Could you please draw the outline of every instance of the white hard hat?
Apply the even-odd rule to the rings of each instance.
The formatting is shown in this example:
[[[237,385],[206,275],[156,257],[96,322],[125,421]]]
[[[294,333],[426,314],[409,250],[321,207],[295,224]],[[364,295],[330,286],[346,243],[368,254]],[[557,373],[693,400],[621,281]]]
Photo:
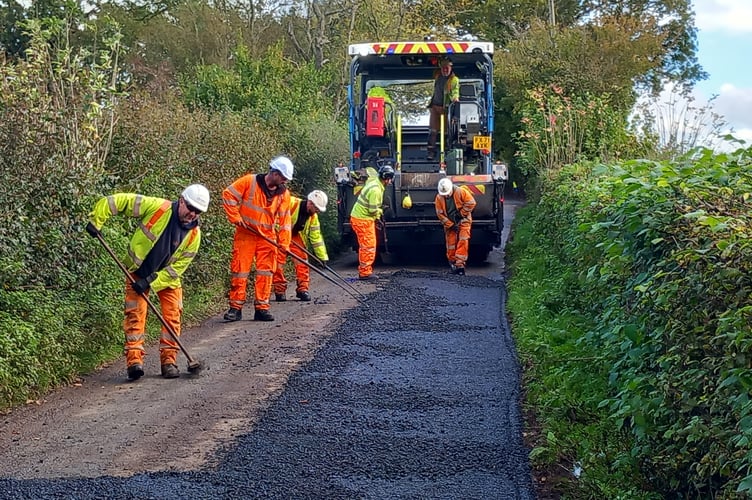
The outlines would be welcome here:
[[[185,201],[191,206],[204,212],[208,210],[210,199],[210,194],[208,189],[204,186],[200,184],[193,184],[186,187],[181,194]]]
[[[269,164],[270,169],[279,171],[287,180],[293,180],[293,175],[294,167],[292,161],[288,158],[284,156],[277,156],[272,159]]]
[[[312,202],[317,209],[322,213],[326,211],[326,207],[328,202],[328,197],[323,191],[319,190],[313,190],[307,197],[307,199]]]
[[[438,184],[438,193],[443,196],[447,196],[452,193],[453,185],[452,181],[448,178],[445,177],[440,180]]]

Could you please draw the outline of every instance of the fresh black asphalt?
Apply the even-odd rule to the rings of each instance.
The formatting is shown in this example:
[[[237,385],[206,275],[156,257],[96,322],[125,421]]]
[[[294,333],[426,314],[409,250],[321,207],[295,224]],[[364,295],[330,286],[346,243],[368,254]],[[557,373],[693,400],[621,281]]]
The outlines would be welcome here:
[[[534,499],[527,450],[522,441],[522,421],[520,409],[520,370],[505,314],[504,282],[470,274],[460,277],[446,273],[401,271],[381,278],[368,298],[368,305],[342,312],[341,324],[308,364],[291,376],[283,393],[270,406],[254,428],[221,451],[203,471],[146,473],[127,478],[105,477],[98,478],[18,480],[0,477],[0,497],[11,499],[159,499],[173,497],[189,499],[390,499],[394,498],[447,499]]]

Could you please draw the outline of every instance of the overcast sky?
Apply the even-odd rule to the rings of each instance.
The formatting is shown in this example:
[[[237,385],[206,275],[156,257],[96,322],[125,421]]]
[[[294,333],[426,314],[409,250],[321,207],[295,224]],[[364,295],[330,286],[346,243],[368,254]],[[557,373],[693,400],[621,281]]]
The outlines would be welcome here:
[[[746,147],[752,145],[752,0],[694,0],[694,7],[698,32],[698,61],[709,75],[708,79],[696,85],[697,102],[706,102],[712,95],[718,95],[712,105],[715,111],[722,115],[735,131],[734,135],[747,141]]]

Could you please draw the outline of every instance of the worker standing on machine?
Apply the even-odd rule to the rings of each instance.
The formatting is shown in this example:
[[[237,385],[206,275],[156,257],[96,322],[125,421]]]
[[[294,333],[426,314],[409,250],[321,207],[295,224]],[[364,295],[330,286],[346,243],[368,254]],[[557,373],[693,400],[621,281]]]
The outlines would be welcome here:
[[[325,212],[328,200],[327,194],[320,190],[313,190],[307,197],[305,201],[296,197],[291,197],[291,239],[290,252],[301,260],[293,259],[296,278],[296,297],[302,301],[311,301],[311,296],[309,291],[310,281],[310,273],[306,249],[310,249],[322,263],[328,262],[328,255],[321,231],[318,214]],[[281,251],[277,251],[277,265],[273,280],[275,300],[279,302],[286,300],[287,281],[284,274],[284,268],[288,255]]]
[[[256,269],[255,279],[254,302],[255,311],[254,321],[273,321],[274,318],[270,312],[270,299],[273,276],[276,269],[277,249],[287,254],[290,246],[291,232],[290,193],[286,186],[287,182],[292,180],[294,167],[292,161],[284,156],[277,156],[270,161],[268,173],[248,174],[239,178],[223,191],[223,206],[229,222],[235,226],[231,265],[231,285],[229,293],[229,310],[224,314],[224,319],[229,322],[242,320],[242,309],[246,299],[248,277],[254,261]]]
[[[201,243],[201,232],[199,226],[199,214],[208,211],[210,196],[208,189],[201,184],[192,184],[183,190],[179,199],[174,201],[131,193],[119,193],[101,198],[94,206],[86,230],[93,238],[101,237],[100,229],[110,217],[121,213],[141,220],[141,224],[133,235],[123,264],[131,274],[132,280],[128,280],[125,290],[125,317],[124,322],[126,363],[128,380],[137,380],[144,375],[143,363],[145,326],[148,306],[145,298],[151,289],[158,295],[163,317],[177,336],[181,333],[182,292],[181,277],[197,253]],[[176,362],[178,346],[163,326],[160,341],[160,355],[161,373],[164,378],[178,378],[179,372]]]

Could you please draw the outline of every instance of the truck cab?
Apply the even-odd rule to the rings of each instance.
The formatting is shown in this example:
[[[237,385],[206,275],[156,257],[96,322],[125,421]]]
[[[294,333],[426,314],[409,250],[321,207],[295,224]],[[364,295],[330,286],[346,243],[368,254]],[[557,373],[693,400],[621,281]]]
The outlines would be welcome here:
[[[470,260],[484,260],[493,246],[500,245],[503,226],[503,188],[507,177],[506,166],[493,160],[492,138],[494,123],[493,90],[493,44],[486,42],[425,42],[356,43],[348,47],[350,58],[350,81],[348,87],[350,158],[334,169],[338,190],[338,226],[342,239],[356,249],[357,243],[349,223],[349,215],[367,172],[387,163],[396,171],[394,182],[387,188],[384,198],[385,233],[379,234],[379,246],[387,239],[390,253],[417,252],[422,247],[444,248],[444,231],[436,216],[434,205],[438,182],[443,177],[450,177],[454,184],[467,186],[476,199],[470,245]],[[438,153],[432,159],[428,153],[428,106],[441,58],[449,58],[459,79],[459,101],[451,103],[445,110],[436,144]]]

